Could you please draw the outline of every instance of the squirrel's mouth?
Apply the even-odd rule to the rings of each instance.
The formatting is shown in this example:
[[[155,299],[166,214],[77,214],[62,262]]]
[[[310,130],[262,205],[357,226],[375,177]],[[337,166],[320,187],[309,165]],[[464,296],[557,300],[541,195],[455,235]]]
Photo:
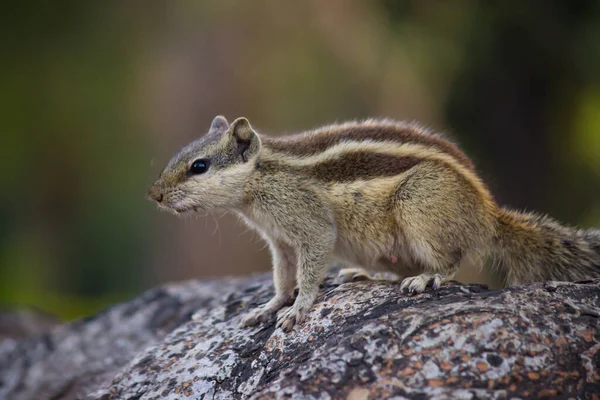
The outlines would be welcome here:
[[[161,209],[174,214],[177,215],[183,214],[191,211],[198,212],[201,208],[197,206],[177,205],[171,205],[158,203],[158,207]]]

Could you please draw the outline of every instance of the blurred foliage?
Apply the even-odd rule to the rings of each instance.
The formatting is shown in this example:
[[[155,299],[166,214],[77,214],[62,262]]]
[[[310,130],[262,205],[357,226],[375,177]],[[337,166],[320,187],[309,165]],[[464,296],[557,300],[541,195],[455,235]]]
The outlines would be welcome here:
[[[2,130],[0,213],[0,303],[37,306],[68,318],[84,315],[165,280],[266,269],[268,259],[258,246],[244,248],[247,237],[238,237],[242,229],[225,218],[217,239],[211,238],[212,228],[160,215],[142,196],[160,167],[180,145],[202,134],[213,115],[248,116],[254,125],[269,132],[299,130],[335,121],[373,116],[414,119],[450,132],[472,156],[500,202],[519,208],[536,209],[575,225],[600,226],[600,5],[594,1],[490,2],[469,0],[441,1],[313,1],[286,3],[271,1],[240,2],[90,1],[60,0],[4,3],[0,7],[0,103]],[[232,246],[251,255],[233,255]]]
[[[108,292],[132,293],[140,288],[135,277],[140,275],[144,258],[139,251],[147,240],[143,235],[148,221],[141,216],[137,202],[145,184],[139,181],[147,163],[140,157],[145,143],[141,140],[131,108],[134,65],[138,43],[130,33],[145,30],[139,20],[119,21],[118,4],[69,1],[47,2],[41,1],[34,6],[30,3],[11,2],[3,5],[1,27],[4,46],[0,72],[4,151],[0,160],[0,171],[4,189],[0,197],[0,219],[2,223],[0,250],[0,302],[30,303],[58,312],[67,317],[88,313],[105,302]]]

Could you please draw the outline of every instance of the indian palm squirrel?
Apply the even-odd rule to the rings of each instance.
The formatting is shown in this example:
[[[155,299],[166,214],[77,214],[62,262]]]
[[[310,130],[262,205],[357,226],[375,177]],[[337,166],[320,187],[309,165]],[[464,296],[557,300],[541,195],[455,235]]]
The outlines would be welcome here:
[[[235,212],[268,243],[272,255],[275,295],[270,301],[249,313],[242,323],[247,327],[266,322],[278,312],[277,325],[287,332],[302,321],[314,302],[330,261],[336,258],[347,265],[373,272],[391,272],[404,278],[400,289],[420,293],[430,284],[436,289],[455,275],[462,263],[486,264],[501,277],[506,286],[549,280],[574,281],[600,277],[600,230],[580,230],[567,227],[546,216],[508,210],[497,204],[468,157],[451,141],[416,124],[376,119],[331,125],[295,135],[272,137],[256,132],[246,118],[238,118],[230,124],[223,116],[216,116],[207,134],[184,147],[170,160],[146,195],[162,208],[178,214],[198,210],[226,210]],[[298,294],[291,307],[283,309],[291,300],[297,285]]]

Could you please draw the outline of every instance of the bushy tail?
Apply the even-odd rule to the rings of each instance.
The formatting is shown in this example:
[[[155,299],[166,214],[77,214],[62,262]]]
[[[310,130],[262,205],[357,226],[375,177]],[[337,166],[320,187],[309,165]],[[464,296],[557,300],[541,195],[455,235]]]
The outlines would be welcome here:
[[[516,212],[507,210],[501,210],[498,220],[495,242],[495,261],[494,265],[497,273],[503,278],[505,284],[514,285],[546,280],[569,281],[578,281],[596,278],[600,278],[600,230],[594,229],[588,231],[575,229],[561,225],[550,217]]]

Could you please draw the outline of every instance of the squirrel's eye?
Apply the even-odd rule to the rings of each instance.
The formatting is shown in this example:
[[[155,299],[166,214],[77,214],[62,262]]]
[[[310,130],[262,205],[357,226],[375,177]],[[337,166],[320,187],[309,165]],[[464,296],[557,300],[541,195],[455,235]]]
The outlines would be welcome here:
[[[208,169],[209,165],[209,160],[200,159],[193,162],[190,168],[190,173],[193,174],[201,174],[205,173]]]

